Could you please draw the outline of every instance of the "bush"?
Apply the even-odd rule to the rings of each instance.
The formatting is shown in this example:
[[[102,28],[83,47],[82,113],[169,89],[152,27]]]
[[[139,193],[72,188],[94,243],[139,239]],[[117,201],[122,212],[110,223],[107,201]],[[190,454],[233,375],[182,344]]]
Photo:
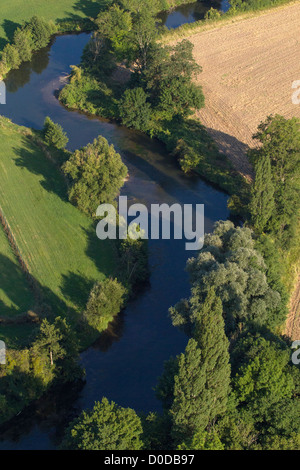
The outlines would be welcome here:
[[[65,438],[62,444],[62,448],[68,450],[72,449],[85,450],[140,450],[143,444],[140,438],[142,431],[141,421],[133,409],[120,407],[113,402],[110,402],[104,397],[101,402],[96,402],[92,410],[83,411],[79,417],[72,422],[67,430]]]
[[[194,170],[199,166],[201,159],[197,154],[195,150],[186,144],[184,140],[180,138],[175,149],[173,153],[177,157],[182,170],[186,173],[190,171]]]
[[[211,9],[207,11],[205,15],[205,19],[208,20],[216,20],[220,18],[221,16],[221,14],[217,9],[213,8],[209,8]]]
[[[125,303],[126,290],[122,284],[117,281],[117,279],[106,279],[95,284],[91,291],[84,314],[84,317],[88,324],[100,332],[105,330],[116,314],[117,315],[121,310]]]
[[[66,134],[63,130],[63,129],[59,124],[55,124],[49,117],[46,117],[44,124],[43,132],[44,136],[44,139],[47,145],[52,146],[58,149],[64,149],[66,146],[69,140]]]
[[[26,29],[29,29],[32,35],[33,50],[38,50],[42,48],[47,46],[50,40],[51,35],[55,33],[56,29],[54,23],[50,22],[47,22],[43,19],[36,16],[33,16],[26,25]]]
[[[21,63],[21,61],[18,50],[17,49],[14,45],[7,44],[4,49],[3,51],[2,58],[3,63],[4,62],[5,66],[8,70],[13,69],[17,69]]]
[[[14,38],[14,43],[16,48],[17,48],[20,58],[22,62],[30,61],[32,57],[32,46],[33,48],[32,35],[30,29],[26,28],[25,29],[19,28],[15,31]]]
[[[149,277],[148,254],[148,245],[147,240],[143,239],[138,239],[134,240],[128,236],[127,238],[120,243],[119,251],[121,260],[120,261],[120,265],[121,269],[124,274],[126,281],[130,284],[130,288],[134,291],[136,290],[145,283],[146,283]]]
[[[79,150],[75,151],[67,162],[63,165],[63,171],[72,178],[73,182],[69,192],[69,200],[78,206],[84,212],[94,216],[98,206],[103,203],[113,203],[115,198],[118,194],[128,172],[127,168],[123,163],[121,157],[115,150],[113,146],[108,144],[107,140],[100,135],[94,142]]]
[[[145,131],[149,130],[149,124],[151,116],[151,107],[147,100],[147,95],[142,88],[135,88],[133,89],[129,89],[125,91],[123,99],[120,101],[119,110],[120,116],[124,125],[128,127],[132,127],[138,130]]]

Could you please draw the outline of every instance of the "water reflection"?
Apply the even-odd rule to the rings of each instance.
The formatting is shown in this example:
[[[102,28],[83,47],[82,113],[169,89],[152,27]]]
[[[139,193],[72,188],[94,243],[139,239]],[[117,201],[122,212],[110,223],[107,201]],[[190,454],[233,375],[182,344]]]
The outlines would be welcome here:
[[[139,411],[156,410],[160,407],[153,390],[162,371],[164,360],[183,351],[187,341],[185,336],[172,326],[167,309],[183,297],[188,296],[190,287],[187,274],[184,270],[187,258],[194,254],[184,250],[184,240],[149,240],[149,259],[151,271],[150,285],[124,311],[94,345],[81,355],[81,361],[86,370],[86,385],[79,394],[72,386],[63,393],[51,393],[28,411],[23,413],[7,426],[0,445],[0,449],[53,449],[59,441],[63,426],[81,409],[93,406],[94,401],[106,396],[121,406],[132,407]],[[128,196],[131,201],[147,204],[158,203],[205,204],[205,231],[211,231],[214,221],[228,217],[227,196],[195,176],[188,177],[181,172],[173,158],[158,141],[110,122],[67,110],[55,99],[54,92],[59,85],[59,77],[70,72],[70,64],[78,63],[84,46],[88,40],[88,36],[84,34],[79,36],[63,36],[56,39],[51,49],[49,65],[40,75],[31,68],[30,82],[15,92],[8,92],[7,104],[3,108],[3,113],[17,124],[41,128],[44,118],[48,115],[65,129],[69,137],[69,149],[73,150],[86,144],[102,133],[117,149],[128,167],[130,177],[122,189],[122,194]],[[74,297],[73,284],[88,288],[88,283],[71,272],[69,277],[63,279],[62,288],[65,294]],[[94,255],[97,246],[89,247]],[[10,86],[11,75],[7,82]]]
[[[18,91],[18,89],[23,87],[30,82],[31,76],[33,72],[39,75],[48,67],[49,63],[49,55],[51,48],[52,43],[46,48],[44,48],[34,53],[31,61],[29,62],[22,63],[22,65],[19,69],[10,71],[7,76],[5,81],[7,86],[7,92],[14,93]]]
[[[170,29],[179,27],[183,24],[188,23],[192,23],[199,20],[204,19],[206,12],[212,7],[219,10],[226,11],[226,7],[227,6],[223,5],[224,1],[218,0],[205,0],[179,6],[170,12],[163,12],[158,15],[161,20],[163,25]]]

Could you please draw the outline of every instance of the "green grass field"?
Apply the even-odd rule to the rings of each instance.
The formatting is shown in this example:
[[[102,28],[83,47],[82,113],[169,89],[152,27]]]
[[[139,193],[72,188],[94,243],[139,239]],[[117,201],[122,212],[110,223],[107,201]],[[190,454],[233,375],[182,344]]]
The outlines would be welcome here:
[[[67,201],[66,182],[54,163],[47,158],[44,153],[26,133],[26,129],[14,125],[1,117],[0,122],[0,198],[2,210],[10,226],[20,251],[29,269],[30,273],[36,280],[43,293],[45,299],[55,313],[60,314],[66,313],[76,319],[77,313],[84,308],[90,289],[94,282],[112,274],[115,268],[115,258],[113,245],[108,241],[101,241],[96,237],[94,223]],[[14,315],[30,306],[32,293],[28,291],[25,276],[18,267],[17,262],[3,233],[0,233],[0,253],[10,269],[1,274],[0,304],[3,308],[2,313]]]
[[[102,7],[106,2],[106,0],[8,0],[2,0],[0,10],[0,51],[8,41],[11,41],[14,31],[23,21],[28,19],[35,15],[42,17],[47,20],[51,20],[55,21],[63,19],[78,19],[86,17],[96,17]]]
[[[9,316],[26,312],[27,310],[31,308],[34,302],[33,295],[29,287],[29,285],[10,246],[6,235],[1,225],[0,228],[0,263],[1,267],[0,274],[0,316],[3,317]]]

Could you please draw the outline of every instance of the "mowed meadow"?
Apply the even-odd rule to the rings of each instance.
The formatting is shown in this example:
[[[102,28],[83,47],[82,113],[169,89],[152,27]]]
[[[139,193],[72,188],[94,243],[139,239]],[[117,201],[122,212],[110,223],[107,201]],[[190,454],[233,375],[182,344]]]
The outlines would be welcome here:
[[[101,241],[96,237],[95,223],[68,202],[66,182],[55,163],[50,160],[30,136],[31,131],[16,126],[5,119],[0,119],[0,198],[2,211],[8,222],[22,257],[38,287],[41,291],[46,304],[57,314],[76,316],[85,306],[90,289],[94,282],[114,273],[115,265],[115,253],[111,241]],[[3,259],[3,270],[0,276],[0,317],[23,313],[34,304],[34,293],[28,290],[28,281],[23,273],[1,227],[0,238],[0,255]]]
[[[96,17],[100,10],[106,2],[106,0],[19,0],[12,0],[6,1],[2,0],[0,11],[0,51],[4,47],[7,42],[11,40],[14,32],[17,27],[25,21],[29,19],[34,15],[42,17],[46,20],[56,21],[65,19],[72,20],[81,19],[85,17]]]

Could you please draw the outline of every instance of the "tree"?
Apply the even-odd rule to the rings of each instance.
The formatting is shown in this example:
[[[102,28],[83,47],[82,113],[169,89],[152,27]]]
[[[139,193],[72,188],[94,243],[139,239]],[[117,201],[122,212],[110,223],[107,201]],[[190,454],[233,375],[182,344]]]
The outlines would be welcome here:
[[[201,369],[205,371],[206,376],[205,385],[209,395],[209,400],[212,404],[210,410],[209,421],[212,425],[217,417],[225,412],[227,407],[227,401],[230,389],[230,373],[229,354],[228,350],[229,346],[229,342],[225,334],[225,327],[223,317],[222,300],[216,296],[214,289],[210,289],[204,303],[193,302],[193,311],[192,315],[195,320],[195,327],[193,336],[196,340],[201,351]]]
[[[206,379],[205,370],[202,369],[202,353],[199,348],[196,340],[190,339],[186,348],[185,353],[180,355],[178,361],[178,372],[174,379],[174,399],[170,411],[172,422],[172,429],[171,433],[174,440],[178,444],[188,438],[191,438],[196,432],[203,431],[207,426],[209,422],[211,402],[209,400],[209,394],[205,385]]]
[[[118,4],[114,4],[107,10],[100,13],[96,21],[98,29],[96,37],[100,46],[101,45],[102,53],[106,50],[111,51],[119,61],[126,60],[132,58],[132,45],[129,36],[132,29],[132,17],[131,13],[122,8]],[[102,44],[98,40],[103,39]]]
[[[147,95],[142,88],[138,87],[140,88],[128,89],[126,90],[123,97],[120,102],[119,107],[119,113],[123,124],[128,127],[132,127],[138,130],[145,131],[149,130],[149,124],[151,116],[151,105],[147,101]]]
[[[14,34],[14,43],[18,51],[20,59],[23,62],[30,61],[32,57],[32,36],[31,32],[29,28],[17,28],[17,29]]]
[[[161,118],[171,120],[174,115],[187,116],[192,113],[192,109],[200,109],[204,104],[204,98],[201,87],[196,86],[192,81],[201,72],[201,68],[196,62],[193,56],[193,44],[186,40],[183,40],[175,46],[170,46],[152,45],[149,51],[149,55],[147,65],[141,76],[141,82],[145,88],[149,95],[149,99],[152,106],[159,114]]]
[[[275,208],[274,192],[275,192],[273,181],[272,179],[271,164],[269,156],[267,156],[263,159],[259,159],[255,165],[255,181],[251,193],[251,199],[249,209],[251,216],[251,221],[255,229],[261,234],[267,226],[268,222],[274,214]]]
[[[157,25],[159,21],[156,16],[156,12],[151,7],[151,0],[146,0],[141,8],[135,13],[134,18],[131,36],[134,47],[135,46],[137,53],[137,63],[138,67],[141,72],[145,70],[148,66],[149,53],[152,45],[157,37],[159,33],[159,29]],[[142,3],[140,1],[140,6]]]
[[[224,446],[221,442],[216,432],[214,431],[211,432],[203,431],[197,433],[189,440],[177,446],[178,450],[224,450]]]
[[[51,35],[54,34],[56,28],[54,24],[50,22],[46,22],[43,18],[40,18],[34,15],[26,24],[26,29],[30,30],[32,37],[33,50],[38,50],[42,48],[47,46],[50,40]]]
[[[147,240],[143,239],[133,239],[127,236],[127,238],[121,241],[119,246],[120,260],[120,266],[122,270],[125,274],[127,280],[132,288],[133,289],[137,288],[148,280],[149,276],[148,255],[148,245]]]
[[[74,449],[85,450],[139,450],[144,446],[139,436],[143,433],[140,419],[132,409],[128,408],[127,409],[120,407],[113,402],[110,402],[104,397],[101,402],[96,402],[94,408],[88,411],[83,411],[81,415],[71,423],[66,433],[65,438],[62,444],[62,448],[70,450]]]
[[[274,188],[274,194],[275,208],[272,212],[272,217],[269,218],[268,229],[274,234],[281,238],[281,245],[290,243],[298,220],[300,207],[300,120],[296,118],[286,119],[282,116],[281,115],[270,116],[263,122],[259,125],[258,130],[254,137],[259,143],[258,147],[250,151],[249,155],[255,166],[259,168],[259,173],[263,172],[268,176],[267,185],[267,191],[270,195],[272,191],[268,167],[268,163],[261,163],[262,160],[269,159],[271,164],[272,183]],[[252,205],[252,212],[254,209],[254,221],[257,221],[257,213]],[[267,216],[269,217],[271,209],[268,203]]]
[[[44,139],[47,145],[55,147],[58,149],[64,149],[66,146],[69,140],[66,134],[63,129],[59,124],[55,124],[49,117],[46,117],[44,123],[43,131],[44,137]]]
[[[121,157],[115,150],[113,146],[108,144],[107,140],[100,135],[94,142],[81,149],[74,152],[69,159],[63,166],[63,171],[72,178],[72,185],[69,192],[69,200],[75,204],[84,212],[91,215],[95,215],[97,207],[103,203],[112,203],[118,194],[128,172],[127,168],[123,163]]]
[[[48,355],[51,366],[53,366],[57,359],[65,357],[66,352],[62,345],[63,336],[62,333],[55,323],[50,324],[46,318],[41,324],[40,329],[39,335],[35,343],[35,350],[45,351]]]
[[[124,305],[126,292],[125,288],[115,279],[106,279],[95,284],[90,293],[84,314],[84,317],[90,326],[101,332],[102,331],[107,328],[108,323],[113,320],[114,316],[119,313]]]
[[[258,325],[276,326],[281,324],[283,311],[280,294],[270,287],[266,275],[267,268],[262,256],[255,248],[255,244],[251,230],[245,227],[235,227],[231,221],[220,221],[215,224],[214,233],[205,235],[204,245],[197,258],[190,259],[187,266],[190,276],[192,288],[192,295],[190,301],[178,303],[170,312],[174,325],[189,331],[194,322],[191,300],[196,299],[200,304],[204,302],[210,288],[214,288],[217,296],[221,299],[225,318],[226,330],[228,334],[237,329],[238,323],[245,322],[253,322]]]
[[[166,362],[163,375],[159,380],[157,390],[157,395],[162,401],[165,409],[169,408],[172,421],[172,435],[176,442],[185,441],[190,446],[195,433],[203,433],[206,428],[211,428],[219,416],[225,413],[227,406],[227,401],[230,390],[229,342],[225,334],[221,300],[217,296],[211,288],[204,303],[200,305],[197,298],[190,299],[194,328],[190,331],[193,337],[188,343],[185,353],[175,359],[173,358]],[[199,438],[204,446],[205,440],[202,434]]]
[[[255,337],[249,335],[239,341],[235,349],[233,357],[235,370],[239,363],[237,372],[233,379],[233,391],[236,397],[238,403],[238,407],[253,417],[257,423],[270,421],[273,422],[274,414],[274,405],[282,403],[287,399],[291,399],[295,386],[293,378],[289,370],[290,352],[284,350],[277,345],[258,335]],[[298,374],[298,370],[295,367],[295,373]]]
[[[17,47],[13,45],[9,44],[7,44],[4,49],[2,55],[2,60],[8,70],[12,69],[16,69],[20,66],[21,62],[20,56]]]

